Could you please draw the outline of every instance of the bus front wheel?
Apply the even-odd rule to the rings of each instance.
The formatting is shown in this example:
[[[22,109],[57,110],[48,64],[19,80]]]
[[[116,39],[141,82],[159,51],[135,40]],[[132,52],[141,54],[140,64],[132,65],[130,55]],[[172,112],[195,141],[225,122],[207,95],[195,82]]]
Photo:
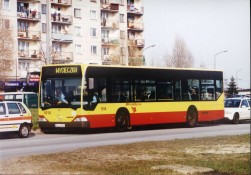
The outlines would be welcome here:
[[[196,126],[198,121],[198,115],[197,110],[193,107],[192,107],[188,109],[187,114],[187,126],[191,128]]]
[[[120,132],[126,131],[129,126],[129,121],[127,113],[123,111],[119,111],[116,115],[116,130]]]

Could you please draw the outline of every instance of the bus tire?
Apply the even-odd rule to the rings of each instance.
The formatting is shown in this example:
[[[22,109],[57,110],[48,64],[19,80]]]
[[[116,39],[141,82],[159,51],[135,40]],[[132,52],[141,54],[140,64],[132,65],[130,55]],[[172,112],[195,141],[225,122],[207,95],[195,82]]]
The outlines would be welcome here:
[[[49,129],[45,127],[41,128],[40,127],[40,131],[45,134],[48,134],[49,133]]]
[[[192,128],[196,126],[198,122],[198,113],[195,107],[190,107],[187,112],[187,123],[186,121],[187,127]]]
[[[30,132],[30,128],[29,125],[25,124],[21,124],[21,125],[18,132],[18,136],[21,138],[27,138],[28,137]]]
[[[238,124],[239,122],[239,114],[237,113],[235,113],[233,117],[232,123],[234,124]]]
[[[127,113],[127,112],[120,110],[122,111],[118,111],[116,115],[116,130],[120,132],[126,131],[129,126],[129,117]]]

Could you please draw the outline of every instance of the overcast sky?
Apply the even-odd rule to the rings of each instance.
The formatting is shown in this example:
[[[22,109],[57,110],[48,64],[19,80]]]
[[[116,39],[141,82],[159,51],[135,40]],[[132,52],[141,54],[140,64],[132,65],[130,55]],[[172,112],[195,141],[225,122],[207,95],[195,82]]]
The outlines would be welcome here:
[[[195,63],[194,62],[194,67],[199,67],[202,65],[210,69],[214,69],[214,57],[216,53],[227,50],[227,52],[220,53],[215,57],[217,69],[223,70],[225,79],[229,79],[233,76],[238,78],[238,86],[241,88],[250,88],[250,0],[154,0],[144,0],[144,25],[145,29],[144,33],[145,41],[145,48],[154,44],[155,46],[144,51],[144,55],[146,56],[146,64],[148,65],[154,60],[155,66],[163,66],[162,57],[167,54],[171,54],[176,37],[182,38],[193,55]]]

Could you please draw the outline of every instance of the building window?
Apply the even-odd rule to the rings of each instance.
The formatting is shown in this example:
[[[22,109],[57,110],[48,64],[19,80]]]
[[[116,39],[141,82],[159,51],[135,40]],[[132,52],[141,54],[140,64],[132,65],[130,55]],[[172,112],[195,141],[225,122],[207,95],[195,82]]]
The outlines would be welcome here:
[[[5,71],[11,71],[12,69],[13,61],[11,60],[4,60],[6,59],[0,56],[0,68]]]
[[[97,54],[97,46],[92,45],[91,48],[91,54]]]
[[[124,23],[124,14],[120,14],[120,23]]]
[[[19,71],[25,71],[29,70],[30,65],[29,64],[28,62],[19,62]]]
[[[57,53],[61,53],[62,51],[62,45],[59,43],[54,43],[56,44],[52,44],[52,51],[54,54]]]
[[[97,29],[95,28],[91,28],[90,32],[92,32],[89,34],[93,37],[97,36]]]
[[[29,23],[25,21],[18,21],[18,32],[24,32],[28,30],[29,28]]]
[[[125,39],[126,37],[125,38],[126,34],[124,30],[121,30],[120,33],[120,39]]]
[[[81,9],[79,9],[75,8],[74,11],[74,17],[77,18],[81,18]]]
[[[9,10],[9,0],[4,0],[3,7],[4,10]]]
[[[42,10],[42,14],[46,14],[46,4],[42,4],[41,6]]]
[[[29,49],[29,42],[27,42],[19,41],[18,44],[18,50],[21,51],[28,51]]]
[[[124,0],[120,0],[120,5],[124,5]]]
[[[75,53],[77,54],[81,54],[82,48],[82,46],[78,44],[76,44],[75,47]]]
[[[90,19],[97,19],[97,15],[96,11],[92,10],[90,12]]]
[[[69,33],[68,32],[68,29],[66,25],[52,25],[52,33],[65,34]]]
[[[101,17],[105,19],[109,18],[108,17],[108,13],[103,11],[101,13]]]
[[[81,30],[81,26],[75,26],[75,35],[77,36],[81,36],[82,34]]]
[[[42,23],[42,33],[46,33],[46,23]]]
[[[10,20],[5,20],[4,26],[5,24],[5,29],[10,29]]]
[[[8,49],[12,48],[12,43],[8,41],[5,41],[4,39],[3,43],[3,47],[4,49]]]
[[[126,56],[126,48],[125,47],[121,47],[120,49],[120,53],[122,56]]]
[[[103,47],[102,50],[102,55],[109,55],[109,48]]]
[[[3,24],[2,28],[5,29],[10,29],[10,20],[4,19],[2,19],[2,26]]]

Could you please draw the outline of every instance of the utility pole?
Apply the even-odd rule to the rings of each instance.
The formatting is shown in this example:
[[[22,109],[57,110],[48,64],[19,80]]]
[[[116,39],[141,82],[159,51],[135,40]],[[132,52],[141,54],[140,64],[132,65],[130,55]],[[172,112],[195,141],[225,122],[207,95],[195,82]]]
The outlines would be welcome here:
[[[51,50],[50,46],[51,40],[51,24],[50,20],[51,6],[50,0],[46,0],[46,8],[47,6],[46,11],[46,64],[50,64],[51,62],[50,56]]]

